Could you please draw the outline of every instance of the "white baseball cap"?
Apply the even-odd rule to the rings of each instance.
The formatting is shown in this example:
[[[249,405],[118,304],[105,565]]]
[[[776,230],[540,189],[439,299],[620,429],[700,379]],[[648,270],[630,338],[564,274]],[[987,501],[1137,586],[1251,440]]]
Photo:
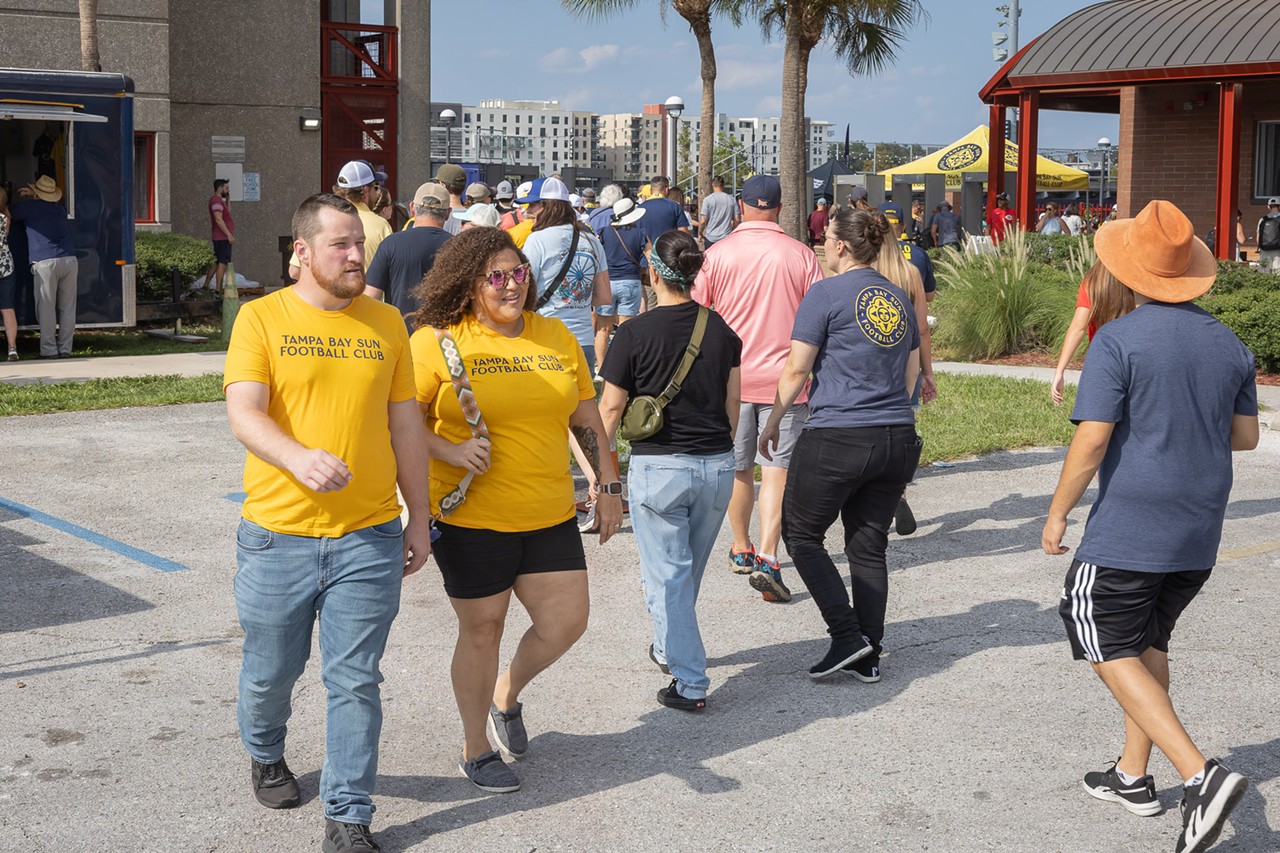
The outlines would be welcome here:
[[[350,161],[343,166],[337,179],[338,186],[344,188],[358,188],[371,184],[376,181],[376,177],[371,167],[365,161]]]

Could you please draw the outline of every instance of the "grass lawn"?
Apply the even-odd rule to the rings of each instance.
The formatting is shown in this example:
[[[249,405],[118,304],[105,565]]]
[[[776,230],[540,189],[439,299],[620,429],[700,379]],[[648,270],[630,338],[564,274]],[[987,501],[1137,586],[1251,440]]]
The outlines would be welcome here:
[[[1074,399],[1074,388],[1068,385],[1064,402],[1060,407],[1051,404],[1046,383],[1031,380],[938,373],[939,398],[920,410],[917,427],[924,440],[922,464],[1023,447],[1065,445],[1075,431],[1068,418]],[[197,377],[158,376],[130,379],[107,379],[76,383],[16,386],[0,384],[0,416],[216,401],[223,400],[220,375]]]
[[[221,374],[197,377],[159,376],[91,380],[83,383],[63,383],[47,385],[16,385],[0,384],[0,416],[9,415],[43,414],[57,412],[219,401],[223,399]]]
[[[1066,386],[1062,406],[1052,404],[1047,383],[1026,379],[938,373],[938,397],[918,411],[917,428],[924,441],[921,464],[1023,447],[1066,445],[1070,441],[1075,429],[1069,419],[1075,396],[1075,386]]]
[[[226,345],[220,341],[221,321],[210,324],[183,323],[182,333],[210,337],[209,343],[200,344],[184,343],[147,336],[139,329],[81,329],[76,331],[73,346],[73,357],[128,356],[183,352],[225,351]],[[39,338],[35,332],[19,333],[18,350],[22,360],[35,359],[39,353]],[[172,331],[172,323],[151,325]]]

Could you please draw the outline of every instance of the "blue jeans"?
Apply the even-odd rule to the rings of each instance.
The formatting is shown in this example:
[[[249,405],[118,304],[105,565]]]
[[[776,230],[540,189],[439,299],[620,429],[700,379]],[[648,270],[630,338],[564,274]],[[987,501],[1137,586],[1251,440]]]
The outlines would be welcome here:
[[[638,315],[641,298],[641,283],[639,279],[617,279],[610,282],[612,297],[611,304],[596,306],[594,310],[598,316],[614,316],[633,317]]]
[[[382,721],[379,686],[383,678],[378,666],[399,607],[403,569],[403,543],[399,518],[335,538],[317,538],[275,533],[243,519],[237,531],[237,571],[234,588],[239,620],[245,633],[237,712],[242,741],[253,759],[268,764],[283,758],[293,687],[310,656],[313,627],[320,618],[321,679],[327,690],[326,756],[319,785],[326,816],[344,822],[369,825],[374,809],[371,799],[377,771],[377,751]]]
[[[665,659],[682,695],[688,698],[704,698],[710,683],[706,673],[706,656],[695,614],[696,601],[704,570],[716,540],[732,494],[734,478],[733,452],[705,456],[685,454],[632,456],[629,471],[630,504],[648,606],[654,629],[654,649],[658,659]]]

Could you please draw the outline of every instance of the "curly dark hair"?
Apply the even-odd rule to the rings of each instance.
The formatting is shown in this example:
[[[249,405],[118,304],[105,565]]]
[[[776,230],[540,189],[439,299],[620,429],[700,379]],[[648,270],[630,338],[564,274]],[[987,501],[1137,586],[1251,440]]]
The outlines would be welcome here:
[[[444,328],[457,324],[471,311],[476,282],[489,272],[492,258],[504,250],[513,250],[524,264],[529,261],[505,230],[489,227],[473,227],[461,232],[444,243],[437,253],[432,267],[413,293],[422,307],[411,316],[415,328],[426,326]],[[523,310],[533,310],[537,297],[536,283],[531,277]]]

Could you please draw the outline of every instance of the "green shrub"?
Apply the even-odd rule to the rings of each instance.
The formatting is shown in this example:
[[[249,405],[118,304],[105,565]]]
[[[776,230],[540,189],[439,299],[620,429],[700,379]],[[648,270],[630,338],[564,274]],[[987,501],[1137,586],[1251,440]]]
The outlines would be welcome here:
[[[1229,293],[1218,293],[1216,287],[1214,292],[1202,299],[1200,303],[1203,307],[1231,329],[1253,352],[1260,370],[1269,373],[1280,372],[1280,293],[1273,290],[1263,291],[1255,288]],[[1261,274],[1269,278],[1275,278],[1268,274]]]
[[[1046,235],[1035,232],[1019,232],[1026,241],[1029,257],[1032,262],[1048,265],[1063,271],[1074,271],[1079,265],[1079,259],[1082,253],[1089,258],[1089,263],[1083,268],[1086,272],[1094,257],[1091,236],[1083,235],[1078,237],[1067,234]]]
[[[136,273],[138,302],[172,300],[171,268],[177,266],[183,287],[197,276],[202,276],[213,266],[215,258],[210,243],[185,235],[172,233],[138,232],[136,236]]]
[[[1033,351],[1049,351],[1059,344],[1071,320],[1078,281],[1073,275],[1048,265],[1031,261],[1029,241],[1024,238],[1013,238],[1004,242],[997,254],[965,255],[954,253],[937,261],[938,297],[933,307],[939,323],[934,335],[935,345],[955,357],[966,359],[994,358],[1014,353]]]
[[[1217,276],[1213,288],[1213,294],[1223,294],[1234,293],[1245,290],[1254,290],[1269,292],[1275,290],[1279,279],[1274,275],[1243,263],[1232,261],[1219,260]]]

